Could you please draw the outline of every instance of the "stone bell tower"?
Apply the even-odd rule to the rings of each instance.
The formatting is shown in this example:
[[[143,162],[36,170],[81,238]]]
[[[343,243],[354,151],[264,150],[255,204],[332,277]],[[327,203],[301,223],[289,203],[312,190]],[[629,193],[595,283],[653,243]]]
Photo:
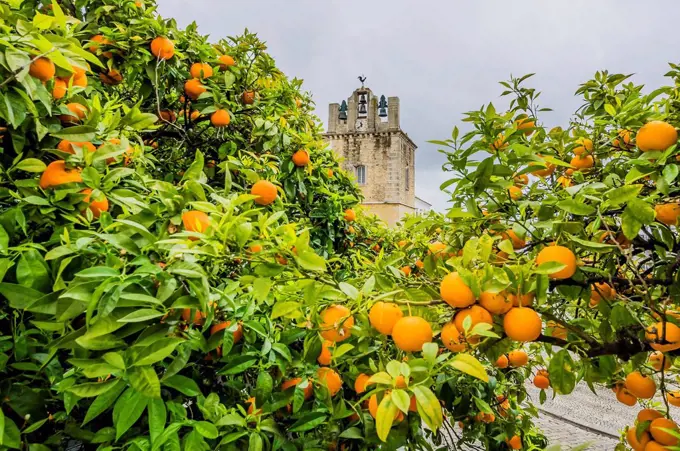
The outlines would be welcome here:
[[[344,158],[343,166],[348,172],[353,173],[364,194],[364,205],[389,225],[393,225],[407,213],[416,213],[415,179],[415,144],[400,127],[400,109],[398,97],[375,96],[369,88],[364,86],[365,78],[361,77],[362,86],[354,91],[348,99],[340,104],[334,103],[329,105],[329,124],[324,137],[338,156]]]

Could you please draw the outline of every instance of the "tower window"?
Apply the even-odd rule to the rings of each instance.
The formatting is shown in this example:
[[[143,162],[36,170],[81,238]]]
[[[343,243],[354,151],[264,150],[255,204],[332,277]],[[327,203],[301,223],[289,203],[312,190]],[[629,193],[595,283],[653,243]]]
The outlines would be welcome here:
[[[355,166],[355,173],[358,184],[363,185],[366,183],[366,167],[363,165],[359,165]]]
[[[407,166],[405,170],[405,186],[406,184],[405,190],[408,191],[409,191],[410,187],[410,168]]]

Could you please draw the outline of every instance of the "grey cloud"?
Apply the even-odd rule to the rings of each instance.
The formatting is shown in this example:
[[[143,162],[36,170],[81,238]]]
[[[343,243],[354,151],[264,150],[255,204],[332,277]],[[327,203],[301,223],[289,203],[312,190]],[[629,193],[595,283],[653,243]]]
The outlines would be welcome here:
[[[634,81],[655,87],[663,83],[668,61],[675,61],[679,41],[675,32],[680,3],[670,0],[641,2],[633,0],[568,0],[508,2],[504,0],[468,1],[380,0],[291,0],[285,1],[159,0],[159,10],[163,16],[176,18],[180,26],[196,20],[201,31],[214,37],[239,34],[246,27],[260,35],[286,74],[305,79],[305,88],[313,93],[318,115],[326,123],[328,103],[342,101],[358,86],[357,75],[364,73],[368,78],[367,84],[376,93],[401,97],[402,127],[419,146],[417,153],[417,194],[443,210],[448,199],[437,187],[449,177],[439,169],[445,158],[426,140],[447,138],[455,124],[461,126],[462,112],[475,109],[490,101],[501,104],[499,81],[514,75],[537,72],[530,84],[543,92],[540,104],[554,109],[540,119],[548,125],[564,124],[581,102],[572,93],[597,70],[608,69],[612,72],[635,73]]]

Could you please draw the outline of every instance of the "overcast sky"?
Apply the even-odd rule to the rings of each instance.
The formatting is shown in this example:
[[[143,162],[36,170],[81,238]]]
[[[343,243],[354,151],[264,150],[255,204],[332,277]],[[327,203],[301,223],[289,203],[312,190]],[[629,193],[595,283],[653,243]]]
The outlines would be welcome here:
[[[462,113],[473,110],[490,101],[501,105],[499,80],[531,72],[537,73],[531,84],[543,93],[539,104],[554,109],[539,118],[547,125],[565,125],[570,115],[582,102],[573,94],[579,85],[601,68],[616,73],[635,73],[634,82],[647,84],[650,90],[663,83],[668,61],[680,63],[680,36],[676,30],[680,12],[680,0],[526,0],[522,1],[492,0],[466,1],[442,0],[158,0],[161,16],[175,18],[182,27],[195,20],[203,34],[210,34],[213,40],[223,36],[239,34],[246,27],[266,41],[278,65],[288,76],[303,78],[317,105],[317,114],[327,124],[328,104],[345,99],[360,85],[356,77],[363,73],[368,77],[366,84],[375,94],[401,97],[401,127],[419,147],[416,153],[416,193],[440,210],[446,209],[448,196],[440,192],[439,185],[450,177],[440,169],[444,158],[427,140],[448,138],[454,125],[461,125]]]

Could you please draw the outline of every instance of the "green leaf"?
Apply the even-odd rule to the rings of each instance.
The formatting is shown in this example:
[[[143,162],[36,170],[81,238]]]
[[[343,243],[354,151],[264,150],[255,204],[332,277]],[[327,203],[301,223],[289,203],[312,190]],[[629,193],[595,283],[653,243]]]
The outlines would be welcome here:
[[[144,348],[139,354],[133,364],[133,366],[140,366],[152,364],[162,360],[171,354],[178,345],[184,341],[183,339],[175,338],[164,338],[166,339],[161,339]]]
[[[476,358],[469,354],[461,353],[455,356],[450,363],[451,366],[456,369],[469,375],[479,379],[485,382],[489,382],[489,377],[483,365]]]
[[[141,309],[133,312],[118,320],[118,322],[124,322],[122,323],[131,322],[143,322],[155,318],[160,317],[165,314],[152,309]]]
[[[45,163],[40,160],[33,158],[28,158],[20,161],[15,167],[15,169],[24,171],[28,172],[37,173],[43,172],[46,168]]]
[[[95,397],[104,393],[111,389],[115,386],[119,379],[114,379],[104,382],[98,382],[86,383],[69,387],[67,390],[81,398]]]
[[[409,396],[405,390],[400,389],[396,389],[391,392],[391,396],[392,400],[398,409],[404,413],[404,414],[408,414],[408,410],[410,406],[410,400]]]
[[[47,265],[39,252],[33,249],[22,253],[16,268],[16,278],[20,285],[41,291],[46,293],[51,287],[51,283]]]
[[[625,185],[621,187],[613,189],[605,193],[605,197],[611,206],[617,206],[624,203],[628,202],[633,199],[637,198],[638,195],[643,186],[644,185],[637,184],[635,185]]]
[[[150,366],[141,367],[137,366],[128,370],[128,377],[130,385],[138,392],[149,398],[160,398],[160,382],[154,369]]]
[[[549,261],[543,263],[537,267],[534,271],[534,273],[539,274],[552,274],[557,272],[565,268],[566,268],[566,264],[555,261]]]
[[[110,408],[126,387],[126,383],[121,379],[116,379],[113,387],[98,396],[89,407],[82,424],[83,426]]]
[[[292,432],[304,432],[315,428],[325,422],[327,417],[326,413],[320,412],[312,412],[306,414],[294,423],[287,431]]]
[[[440,402],[434,394],[428,387],[422,386],[414,386],[412,390],[416,397],[416,404],[419,415],[432,431],[436,431],[443,423],[443,415]]]
[[[319,256],[311,250],[307,249],[306,250],[298,251],[298,254],[295,258],[297,262],[302,268],[310,271],[323,272],[326,270],[326,263],[323,257]]]
[[[359,296],[359,291],[353,286],[345,282],[340,282],[339,285],[340,290],[347,295],[350,299],[355,300],[357,300]]]
[[[194,429],[200,434],[204,437],[210,439],[216,439],[218,436],[218,430],[213,424],[206,421],[200,421],[194,424]]]
[[[102,266],[98,266],[96,267],[88,268],[81,271],[76,274],[77,277],[99,279],[103,278],[116,277],[120,276],[119,271],[113,268]]]
[[[384,442],[386,441],[397,413],[397,407],[392,400],[390,396],[384,396],[379,405],[377,410],[375,426],[376,428],[376,432],[380,440]]]
[[[30,288],[8,283],[0,283],[0,293],[9,300],[9,306],[15,309],[23,310],[44,296],[44,293]]]
[[[596,210],[595,208],[587,204],[582,200],[578,201],[574,199],[566,199],[556,203],[557,207],[571,214],[578,215],[588,215],[593,214]]]
[[[565,395],[569,394],[574,390],[576,383],[576,375],[578,371],[568,351],[564,349],[557,352],[550,361],[548,369],[550,376],[551,386],[556,393]]]
[[[650,224],[654,221],[655,215],[654,208],[648,203],[639,199],[634,199],[628,203],[621,217],[622,223],[622,231],[627,238],[631,240],[637,236],[642,226],[646,224]]]
[[[187,396],[193,397],[197,396],[201,393],[198,386],[194,380],[184,376],[178,375],[173,376],[163,380],[162,383],[164,385],[172,388]]]
[[[277,302],[274,306],[272,310],[271,319],[276,319],[280,317],[298,317],[301,313],[300,308],[301,306],[299,302],[293,301],[284,301],[282,302]]]
[[[130,388],[117,400],[114,406],[113,413],[113,422],[116,429],[116,441],[133,425],[134,425],[141,416],[147,405],[147,399],[141,394]]]
[[[85,142],[94,140],[96,136],[96,129],[90,126],[81,125],[83,126],[77,126],[65,128],[60,131],[56,133],[52,133],[51,135],[59,139],[77,142]]]

